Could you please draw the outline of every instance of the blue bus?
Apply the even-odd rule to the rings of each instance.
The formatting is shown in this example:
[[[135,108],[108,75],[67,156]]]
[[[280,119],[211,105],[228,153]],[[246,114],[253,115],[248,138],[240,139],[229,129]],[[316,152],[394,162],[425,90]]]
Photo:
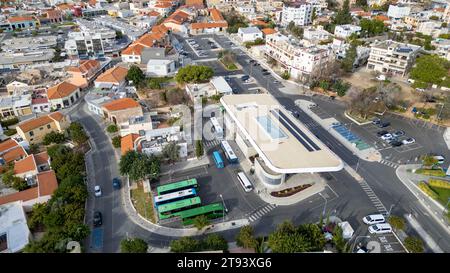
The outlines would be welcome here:
[[[213,154],[213,158],[217,168],[224,168],[224,163],[220,154],[218,151],[214,151]]]
[[[238,162],[238,158],[235,154],[230,145],[228,142],[228,141],[225,140],[221,142],[221,147],[226,157],[231,164],[236,163]]]

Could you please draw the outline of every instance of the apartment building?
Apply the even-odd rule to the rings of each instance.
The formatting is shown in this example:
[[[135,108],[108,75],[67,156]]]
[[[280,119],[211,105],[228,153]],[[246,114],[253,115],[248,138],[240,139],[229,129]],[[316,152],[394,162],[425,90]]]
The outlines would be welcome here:
[[[361,27],[359,26],[348,24],[344,25],[337,25],[335,28],[334,35],[339,38],[345,39],[349,37],[354,33],[358,35],[359,35],[360,31],[361,31]]]
[[[281,25],[286,26],[292,21],[297,25],[303,26],[308,25],[312,23],[312,12],[313,8],[312,5],[304,1],[297,2],[291,3],[284,5],[281,15]]]
[[[402,76],[405,76],[408,71],[414,63],[417,55],[421,47],[416,45],[400,43],[390,40],[386,40],[388,41],[383,41],[376,44],[371,47],[370,55],[367,64],[367,68],[383,73],[390,73]]]
[[[92,57],[96,58],[100,58],[105,56],[104,46],[103,44],[102,37],[100,33],[78,32],[70,32],[69,35],[69,40],[65,42],[65,49],[67,50],[67,54],[72,57],[83,59],[88,59]]]
[[[28,144],[33,144],[42,142],[46,134],[53,132],[63,132],[69,126],[70,122],[66,116],[59,112],[53,112],[51,114],[28,120],[22,122],[16,127],[18,135],[30,143]]]
[[[32,114],[31,101],[31,94],[26,95],[10,96],[0,98],[0,118],[6,118],[15,116],[17,117],[24,116]]]
[[[401,19],[410,14],[411,10],[412,9],[408,6],[396,5],[389,5],[389,10],[388,8],[387,16],[390,18],[397,19]]]
[[[328,66],[334,59],[331,49],[324,46],[308,45],[302,44],[294,39],[290,39],[282,34],[278,33],[266,36],[266,56],[275,59],[280,64],[282,68],[289,72],[292,78],[296,78],[302,80],[306,80],[312,77],[320,76],[321,72],[326,70]]]

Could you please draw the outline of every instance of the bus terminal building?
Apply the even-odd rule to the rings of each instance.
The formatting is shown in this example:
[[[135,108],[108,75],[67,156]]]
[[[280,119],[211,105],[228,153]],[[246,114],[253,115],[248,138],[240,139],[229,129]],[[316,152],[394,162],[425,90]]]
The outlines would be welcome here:
[[[281,185],[292,175],[302,173],[332,172],[341,170],[344,166],[342,160],[327,147],[300,122],[281,106],[275,98],[269,94],[247,94],[243,95],[226,95],[221,98],[221,103],[225,109],[224,120],[226,139],[234,140],[246,158],[252,162],[255,174],[264,185],[269,188],[275,188]]]

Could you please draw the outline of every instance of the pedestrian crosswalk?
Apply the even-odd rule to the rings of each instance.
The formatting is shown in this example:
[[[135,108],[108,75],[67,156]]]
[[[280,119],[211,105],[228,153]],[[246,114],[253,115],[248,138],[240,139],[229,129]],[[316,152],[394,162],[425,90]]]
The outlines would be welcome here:
[[[204,145],[205,148],[209,148],[214,147],[220,144],[220,141],[216,139],[212,139],[214,140],[205,140],[203,141]]]
[[[374,192],[371,188],[367,183],[367,182],[363,180],[360,182],[359,183],[363,190],[367,195],[372,203],[378,211],[379,212],[382,214],[386,214],[387,212],[386,208],[385,207]]]
[[[396,169],[399,165],[399,164],[386,160],[382,159],[380,162],[380,163],[393,168]]]
[[[251,213],[250,212],[249,218],[248,216],[250,222],[253,222],[259,219],[263,216],[267,214],[277,207],[277,205],[273,204],[268,204],[264,206],[258,209],[257,209]]]

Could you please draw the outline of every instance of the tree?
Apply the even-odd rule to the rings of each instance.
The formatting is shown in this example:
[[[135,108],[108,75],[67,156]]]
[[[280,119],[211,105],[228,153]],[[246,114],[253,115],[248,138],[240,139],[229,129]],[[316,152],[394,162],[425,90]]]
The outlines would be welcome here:
[[[46,203],[38,203],[33,205],[30,217],[29,217],[27,222],[30,229],[34,229],[38,227],[39,225],[43,225],[45,216],[48,213],[49,209]]]
[[[346,95],[349,97],[349,114],[355,114],[363,118],[363,119],[367,119],[367,117],[378,109],[378,106],[374,102],[375,98],[377,98],[378,94],[376,88],[369,88],[362,90],[355,88],[350,88]]]
[[[410,77],[415,80],[428,84],[434,84],[441,85],[442,83],[446,83],[447,87],[450,87],[450,77],[448,71],[450,68],[450,62],[445,59],[440,57],[436,55],[424,55],[417,59],[416,64],[411,70]]]
[[[356,0],[355,5],[356,3],[356,6],[363,8],[367,8],[368,5],[367,0]]]
[[[196,143],[196,147],[195,149],[196,155],[198,158],[202,156],[203,156],[204,152],[203,148],[203,144],[201,140],[197,140]]]
[[[438,159],[431,155],[425,155],[420,159],[422,159],[422,163],[423,167],[430,168],[431,168],[438,163]]]
[[[214,72],[212,68],[208,66],[198,65],[188,65],[188,66],[180,68],[175,78],[175,80],[179,83],[199,83],[208,81],[214,74]]]
[[[345,0],[341,9],[339,10],[334,18],[333,22],[335,25],[339,25],[348,24],[352,23],[352,18],[350,13],[349,0]]]
[[[128,238],[122,240],[120,245],[122,254],[123,253],[147,253],[148,245],[145,241],[139,238]]]
[[[110,133],[114,133],[118,131],[118,129],[117,125],[113,124],[109,125],[107,128],[107,132]]]
[[[116,31],[116,39],[118,39],[118,40],[123,38],[123,33],[120,31]]]
[[[398,230],[404,230],[406,225],[405,222],[406,221],[402,218],[401,217],[392,215],[392,216],[389,217],[388,221],[391,226],[395,229]]]
[[[44,145],[48,145],[52,143],[59,144],[64,142],[65,141],[65,137],[63,133],[60,133],[52,131],[52,132],[47,133],[44,137],[43,142]]]
[[[316,10],[316,8],[313,8],[311,16],[311,21],[314,22],[314,21],[317,17]]]
[[[112,138],[112,144],[114,148],[120,148],[121,146],[121,138],[120,136],[116,136]]]
[[[446,120],[450,119],[450,94],[446,94],[442,102],[443,103],[441,107],[440,114],[438,114],[438,117],[441,119]]]
[[[324,248],[326,241],[325,237],[322,231],[320,226],[316,224],[303,224],[298,227],[298,232],[304,235],[309,241],[311,246],[311,250],[314,251],[320,251]]]
[[[170,243],[170,248],[172,252],[178,253],[191,252],[195,252],[201,250],[201,242],[190,237],[183,237],[177,240],[172,240]]]
[[[337,93],[337,95],[341,97],[345,95],[347,91],[350,87],[351,86],[347,83],[344,83],[343,81],[339,79],[340,80],[335,81],[331,87],[331,89]]]
[[[341,227],[337,225],[334,229],[333,232],[333,238],[332,240],[335,246],[338,253],[344,253],[349,251],[349,247],[345,240],[343,236],[343,231]]]
[[[357,49],[356,45],[352,44],[351,44],[349,48],[346,52],[345,58],[341,61],[341,68],[346,72],[352,72],[353,70],[353,65],[357,56]]]
[[[302,39],[303,37],[304,29],[301,27],[296,25],[294,21],[291,21],[288,25],[286,29],[294,36],[299,39]]]
[[[171,142],[165,146],[164,147],[162,150],[162,155],[170,162],[176,162],[180,157],[179,153],[180,147],[175,143],[177,142]]]
[[[26,182],[23,178],[15,176],[13,167],[12,169],[6,171],[2,176],[2,181],[5,186],[10,187],[18,191],[22,191],[30,187],[28,185]]]
[[[423,253],[424,251],[423,241],[418,238],[409,236],[410,237],[405,238],[404,243],[405,246],[408,251],[414,253]]]
[[[273,253],[288,253],[305,252],[310,251],[311,245],[307,238],[302,234],[299,231],[291,222],[285,221],[277,227],[276,231],[269,235],[268,244],[271,249]]]
[[[236,242],[238,246],[245,248],[257,249],[258,245],[258,241],[254,238],[253,232],[254,233],[253,227],[249,225],[246,225],[241,228],[236,238]]]
[[[281,76],[284,80],[288,80],[290,77],[290,73],[288,71],[284,71]]]
[[[202,230],[205,227],[209,225],[209,220],[206,215],[202,215],[195,217],[193,220],[193,224],[198,230]]]
[[[133,163],[139,159],[139,153],[133,150],[129,150],[131,151],[127,151],[124,155],[122,155],[120,160],[119,163],[119,171],[121,175],[128,175],[133,165]]]
[[[140,86],[140,84],[144,81],[145,77],[144,73],[143,72],[138,66],[134,65],[132,65],[128,71],[126,78],[128,81],[132,81],[134,86]]]
[[[375,19],[372,20],[364,18],[360,20],[361,33],[361,37],[370,37],[382,34],[386,30],[386,26],[385,26],[383,21]]]
[[[204,239],[203,244],[207,250],[221,250],[225,251],[228,250],[228,244],[224,237],[217,234],[210,234]]]
[[[158,158],[154,156],[150,156],[143,154],[137,152],[132,150],[133,151],[129,151],[122,156],[119,163],[119,172],[123,175],[128,175],[131,180],[137,181],[146,178],[150,177],[151,179],[155,179],[159,177],[160,171],[160,162]]]
[[[70,138],[78,145],[82,145],[82,144],[86,143],[89,138],[85,132],[83,127],[82,126],[79,122],[72,122],[69,127],[68,129]]]

